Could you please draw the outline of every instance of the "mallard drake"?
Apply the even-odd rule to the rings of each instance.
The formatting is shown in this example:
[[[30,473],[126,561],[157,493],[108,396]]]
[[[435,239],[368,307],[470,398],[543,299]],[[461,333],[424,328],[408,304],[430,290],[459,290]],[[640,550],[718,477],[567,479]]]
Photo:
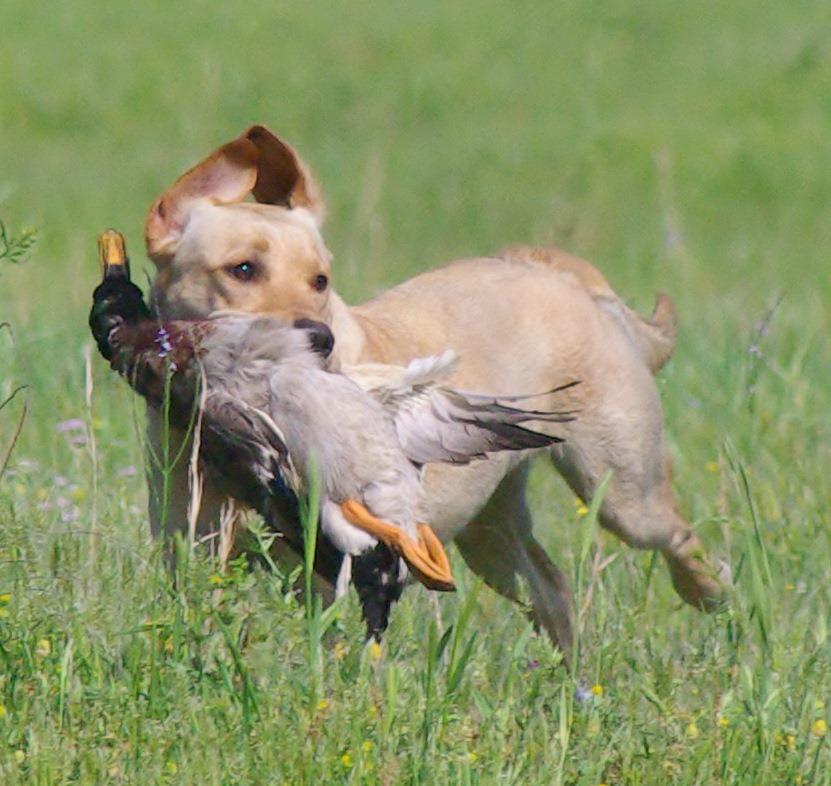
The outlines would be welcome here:
[[[329,369],[323,352],[315,352],[308,332],[264,317],[223,314],[208,320],[161,323],[155,320],[139,289],[131,281],[123,236],[110,230],[98,240],[105,277],[94,293],[89,323],[102,355],[153,408],[166,408],[175,424],[186,428],[200,406],[201,456],[230,494],[256,510],[298,550],[302,550],[302,532],[297,514],[297,497],[309,489],[315,471],[320,487],[320,528],[324,538],[316,556],[316,569],[343,592],[351,581],[357,588],[370,634],[377,636],[386,628],[390,605],[400,594],[406,574],[399,556],[416,578],[432,590],[451,590],[456,588],[444,549],[430,528],[414,520],[422,464],[435,461],[466,463],[494,451],[540,449],[562,439],[525,427],[528,422],[560,423],[572,419],[572,413],[527,411],[490,397],[462,393],[440,384],[455,363],[452,354],[418,360],[403,368],[376,365],[351,369],[350,376]]]

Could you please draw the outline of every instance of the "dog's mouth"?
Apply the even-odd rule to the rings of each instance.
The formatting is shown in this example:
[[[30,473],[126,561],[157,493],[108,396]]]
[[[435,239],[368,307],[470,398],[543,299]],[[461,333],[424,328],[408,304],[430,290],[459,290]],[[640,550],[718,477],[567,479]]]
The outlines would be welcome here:
[[[213,311],[207,315],[198,309],[190,307],[187,302],[183,302],[177,299],[172,301],[164,296],[163,291],[159,291],[154,288],[151,292],[150,307],[153,315],[164,321],[183,320],[200,320],[248,312],[239,312],[232,309],[227,310],[223,309]],[[334,350],[335,340],[333,332],[327,324],[307,317],[295,319],[292,323],[293,327],[304,331],[308,337],[310,348],[327,360]]]

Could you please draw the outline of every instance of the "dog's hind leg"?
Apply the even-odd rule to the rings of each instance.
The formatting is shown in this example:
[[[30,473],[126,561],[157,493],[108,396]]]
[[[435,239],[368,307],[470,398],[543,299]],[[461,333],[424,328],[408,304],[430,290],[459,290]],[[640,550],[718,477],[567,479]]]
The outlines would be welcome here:
[[[635,548],[660,550],[668,564],[674,588],[684,601],[702,610],[713,611],[722,606],[731,581],[729,566],[708,556],[703,545],[688,523],[678,512],[671,486],[670,464],[663,441],[660,406],[656,399],[649,407],[637,406],[637,401],[629,401],[628,411],[645,413],[647,417],[603,417],[601,412],[593,412],[591,422],[575,422],[565,443],[555,446],[551,452],[555,465],[577,495],[587,501],[591,500],[601,479],[611,470],[599,513],[600,524]],[[626,386],[620,386],[618,395],[625,395]]]
[[[564,574],[550,559],[533,535],[531,517],[525,499],[525,489],[528,467],[527,461],[506,476],[481,512],[457,537],[455,542],[468,566],[499,594],[514,601],[520,600],[520,585],[524,580],[530,596],[532,620],[547,632],[555,646],[559,647],[567,663],[571,660],[573,642],[572,597]]]
[[[634,504],[614,494],[601,506],[600,523],[630,545],[639,548],[660,550],[669,568],[672,583],[679,596],[687,603],[701,610],[711,612],[723,608],[731,579],[729,568],[724,562],[712,558],[689,524],[678,512],[667,480],[657,491]]]

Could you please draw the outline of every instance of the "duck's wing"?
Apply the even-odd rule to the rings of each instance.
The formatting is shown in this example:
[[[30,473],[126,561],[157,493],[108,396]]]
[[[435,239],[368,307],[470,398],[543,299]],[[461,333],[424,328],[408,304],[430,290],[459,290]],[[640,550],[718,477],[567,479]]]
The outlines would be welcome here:
[[[465,463],[493,452],[542,448],[563,441],[563,437],[555,434],[543,433],[523,425],[531,421],[542,423],[564,423],[574,419],[574,413],[530,410],[516,408],[491,399],[480,400],[469,398],[463,393],[445,387],[435,386],[414,391],[412,395],[400,401],[394,417],[398,437],[404,451],[411,460],[419,464],[434,461]]]
[[[420,464],[436,461],[464,463],[497,451],[542,448],[563,440],[561,436],[535,430],[523,425],[533,421],[540,423],[564,423],[574,419],[575,413],[571,411],[547,411],[524,409],[513,404],[542,395],[496,397],[460,392],[440,383],[457,364],[457,356],[449,351],[441,355],[415,360],[405,368],[372,365],[349,370],[349,376],[383,404],[394,421],[399,441],[406,455],[414,462]],[[546,394],[557,393],[578,383],[572,382]]]
[[[202,451],[217,471],[239,485],[250,487],[247,493],[238,492],[235,496],[245,499],[251,506],[259,509],[261,505],[255,503],[254,499],[258,493],[289,494],[299,490],[299,482],[281,431],[267,413],[223,392],[211,391],[202,404],[201,419]]]

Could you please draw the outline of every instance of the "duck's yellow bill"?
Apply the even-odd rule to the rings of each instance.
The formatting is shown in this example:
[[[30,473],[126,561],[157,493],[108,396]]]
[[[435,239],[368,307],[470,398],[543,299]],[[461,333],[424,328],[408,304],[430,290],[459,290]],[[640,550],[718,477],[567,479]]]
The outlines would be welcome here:
[[[98,240],[99,260],[101,268],[102,279],[112,275],[124,275],[129,279],[130,275],[129,264],[129,259],[127,255],[125,239],[121,233],[113,229],[108,229],[99,235]]]

